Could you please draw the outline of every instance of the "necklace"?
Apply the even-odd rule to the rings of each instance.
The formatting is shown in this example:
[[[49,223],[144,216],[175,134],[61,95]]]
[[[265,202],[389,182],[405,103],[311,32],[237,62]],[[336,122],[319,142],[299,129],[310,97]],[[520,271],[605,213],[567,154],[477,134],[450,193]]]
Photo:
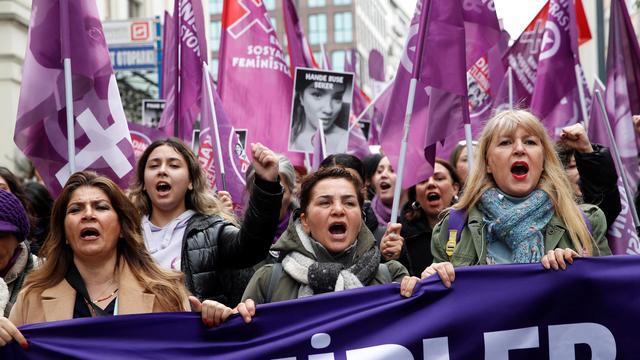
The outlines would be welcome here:
[[[107,295],[103,297],[101,297],[113,284],[116,278],[112,278],[107,285],[103,291],[98,295],[96,299],[90,299],[91,303],[97,304],[106,300],[112,297],[118,292],[119,288],[116,288],[114,291]]]
[[[112,297],[118,292],[119,288],[116,288],[113,292],[106,296],[102,298],[97,299],[93,300],[95,299],[90,300],[95,304],[97,305],[97,304],[106,300],[107,300]]]

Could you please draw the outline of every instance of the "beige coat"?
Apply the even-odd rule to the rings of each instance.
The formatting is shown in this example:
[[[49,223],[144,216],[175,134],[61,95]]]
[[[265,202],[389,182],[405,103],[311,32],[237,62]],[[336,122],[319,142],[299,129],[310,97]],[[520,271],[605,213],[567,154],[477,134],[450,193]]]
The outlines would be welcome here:
[[[72,319],[76,297],[76,292],[65,279],[60,283],[39,293],[32,292],[26,298],[24,290],[19,293],[18,298],[8,318],[17,326],[28,324]],[[169,311],[160,307],[155,300],[155,295],[144,290],[127,265],[123,265],[119,273],[118,307],[117,313],[121,315],[128,314],[151,313]],[[183,289],[184,296],[183,301],[183,308],[186,312],[189,308],[189,303],[186,289]]]

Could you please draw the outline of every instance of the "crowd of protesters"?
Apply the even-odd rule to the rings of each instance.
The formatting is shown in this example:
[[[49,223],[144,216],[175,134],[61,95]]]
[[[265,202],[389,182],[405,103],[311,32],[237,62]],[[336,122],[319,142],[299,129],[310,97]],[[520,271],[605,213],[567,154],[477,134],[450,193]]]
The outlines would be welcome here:
[[[467,146],[457,146],[449,161],[437,158],[432,175],[402,192],[400,219],[390,219],[397,177],[388,157],[376,153],[363,159],[345,153],[326,157],[317,171],[301,178],[289,160],[260,144],[252,144],[252,164],[248,171],[244,215],[239,218],[233,211],[228,193],[212,191],[193,151],[176,139],[158,140],[148,147],[139,159],[135,179],[126,193],[107,178],[87,171],[72,175],[55,201],[38,182],[23,183],[8,170],[0,167],[0,316],[0,346],[14,340],[24,347],[29,346],[16,326],[38,322],[123,314],[174,311],[201,311],[203,323],[215,326],[237,312],[248,322],[256,315],[256,304],[287,300],[353,288],[399,282],[401,295],[409,297],[419,279],[437,274],[447,288],[455,280],[455,267],[512,263],[539,263],[546,269],[565,269],[576,257],[611,255],[605,234],[621,210],[616,171],[607,148],[590,142],[581,124],[563,128],[559,142],[554,144],[538,119],[526,110],[508,110],[498,113],[488,122],[474,147],[472,167],[468,168]]]

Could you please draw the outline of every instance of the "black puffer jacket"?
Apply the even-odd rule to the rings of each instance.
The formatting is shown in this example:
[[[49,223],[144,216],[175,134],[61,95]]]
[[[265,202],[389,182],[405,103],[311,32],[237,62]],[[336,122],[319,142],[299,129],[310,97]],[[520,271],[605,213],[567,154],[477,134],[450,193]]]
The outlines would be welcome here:
[[[592,204],[597,206],[604,212],[607,222],[607,229],[611,226],[622,210],[620,198],[620,193],[617,185],[618,175],[612,158],[608,148],[598,144],[592,144],[593,149],[593,153],[575,153],[576,165],[580,176],[579,185],[584,203]]]
[[[181,270],[185,276],[185,283],[188,290],[200,300],[211,299],[227,304],[229,296],[224,289],[230,287],[222,285],[219,272],[226,269],[238,269],[252,266],[266,258],[277,228],[283,192],[279,182],[269,182],[256,178],[256,185],[247,205],[242,226],[238,228],[216,215],[195,214],[188,222],[182,243]]]

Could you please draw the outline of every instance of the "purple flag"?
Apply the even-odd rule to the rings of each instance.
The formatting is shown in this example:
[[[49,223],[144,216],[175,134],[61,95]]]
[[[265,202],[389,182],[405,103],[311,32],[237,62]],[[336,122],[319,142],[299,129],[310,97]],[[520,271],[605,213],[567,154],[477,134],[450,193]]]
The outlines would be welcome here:
[[[283,0],[283,16],[287,41],[287,46],[290,59],[291,77],[294,77],[294,72],[296,67],[311,68],[319,68],[319,67],[315,60],[309,44],[301,27],[295,6],[292,0]]]
[[[179,34],[178,39],[174,36],[167,41],[173,40],[174,44],[164,46],[171,47],[180,54],[180,59],[176,61],[178,68],[173,79],[174,85],[167,84],[166,105],[161,118],[159,128],[168,135],[176,136],[186,143],[190,144],[193,136],[193,128],[200,110],[202,88],[202,63],[207,61],[207,51],[202,4],[200,0],[175,0],[173,17],[175,28],[174,34]],[[178,131],[175,135],[176,125]],[[167,78],[165,82],[171,80]]]
[[[576,78],[575,65],[579,63],[577,52],[577,30],[575,16],[575,8],[572,0],[551,0],[549,7],[556,10],[549,12],[545,26],[538,61],[537,73],[531,103],[531,111],[540,118],[551,135],[555,134],[557,130],[576,122],[576,120],[583,117],[579,115],[580,103],[579,94],[577,90],[578,82]]]
[[[479,0],[466,0],[462,1],[463,7],[464,28],[466,36],[465,40],[467,69],[472,67],[480,57],[484,56],[498,41],[501,35],[501,29],[497,17],[493,1]]]
[[[434,1],[424,0],[418,1],[398,70],[396,74],[389,104],[380,132],[385,133],[381,140],[382,147],[394,167],[398,166],[410,80],[415,74],[418,81],[415,96],[406,159],[406,168],[412,170],[405,173],[401,187],[406,188],[432,175],[436,143],[463,125],[468,119],[465,47],[465,35],[462,6],[459,1]]]
[[[272,26],[266,9],[263,3],[250,0],[225,0],[222,21],[222,33],[219,54],[219,84],[218,89],[225,111],[234,127],[245,132],[247,144],[260,142],[277,152],[285,154],[296,165],[303,165],[304,157],[302,153],[288,152],[288,132],[283,130],[289,128],[293,84],[283,51],[277,39],[276,31]]]
[[[246,173],[249,163],[246,151],[247,143],[242,143],[226,115],[219,97],[213,85],[213,80],[208,72],[203,72],[203,83],[201,127],[198,156],[199,161],[206,173],[211,188],[219,191],[224,190],[230,193],[234,204],[234,213],[242,213],[243,194],[246,182]],[[220,140],[219,145],[215,135],[216,126]],[[225,175],[224,184],[221,174],[223,168]],[[206,81],[209,81],[209,87],[207,87]],[[219,158],[222,158],[222,164],[220,164]]]
[[[638,136],[634,130],[631,115],[640,114],[640,48],[624,1],[614,0],[611,4],[611,10],[607,59],[607,76],[605,100],[609,119],[625,170],[632,188],[636,189],[640,176],[640,170],[637,159],[638,153]]]
[[[377,49],[372,49],[369,54],[368,62],[369,76],[371,79],[380,82],[385,82],[384,62],[384,58],[382,54]]]
[[[369,54],[368,61],[368,66],[369,76],[371,81],[372,93],[374,98],[380,95],[384,91],[385,87],[385,77],[384,58],[382,54],[376,49],[372,49]]]
[[[617,185],[620,193],[621,207],[621,212],[613,224],[609,227],[607,235],[608,241],[613,254],[631,254],[636,255],[640,254],[640,250],[636,245],[639,241],[634,222],[631,208],[630,207],[627,194],[633,194],[634,190],[626,188],[623,180],[626,176],[625,169],[619,169],[616,163],[616,169],[619,176]],[[591,108],[588,131],[588,136],[591,142],[600,144],[609,148],[611,155],[614,159],[618,156],[611,140],[608,135],[608,131],[606,123],[608,121],[603,115],[600,106],[596,100]],[[594,81],[594,99],[597,90],[604,98],[605,90],[599,81]]]
[[[168,94],[175,90],[177,66],[177,52],[176,48],[177,42],[175,38],[175,25],[174,18],[165,10],[164,18],[162,60],[162,74],[161,91],[160,95],[162,99],[166,99]]]
[[[370,120],[369,141],[369,145],[381,145],[381,138],[380,134],[382,126],[383,121],[389,105],[393,88],[393,82],[392,84],[383,89],[382,91],[374,101],[374,106],[373,114]]]
[[[130,133],[135,156],[136,162],[142,154],[151,143],[157,140],[164,139],[167,137],[164,133],[155,128],[131,122],[128,122],[128,125]]]
[[[545,271],[540,264],[475,266],[456,269],[455,283],[447,290],[436,275],[420,281],[409,299],[400,296],[398,284],[366,287],[258,306],[251,323],[245,324],[240,316],[234,316],[220,326],[208,327],[203,325],[199,313],[185,312],[110,316],[25,325],[19,328],[29,342],[29,350],[24,350],[14,341],[0,348],[0,358],[5,360],[24,359],[36,360],[58,358],[91,359],[125,359],[142,357],[164,359],[337,359],[343,360],[472,359],[635,359],[640,350],[636,334],[640,316],[635,299],[640,298],[640,261],[634,256],[580,257],[564,271]]]
[[[68,160],[65,91],[61,44],[68,45],[68,54],[71,60],[75,131],[75,158],[76,170],[92,170],[107,176],[123,187],[127,187],[129,176],[133,173],[134,155],[128,128],[96,5],[94,1],[69,1],[67,5],[68,14],[61,14],[61,1],[51,0],[33,0],[32,9],[14,139],[15,143],[31,160],[53,194],[58,194],[71,174]],[[68,29],[68,39],[61,35],[61,27],[64,23]],[[61,15],[69,19],[61,25]]]

